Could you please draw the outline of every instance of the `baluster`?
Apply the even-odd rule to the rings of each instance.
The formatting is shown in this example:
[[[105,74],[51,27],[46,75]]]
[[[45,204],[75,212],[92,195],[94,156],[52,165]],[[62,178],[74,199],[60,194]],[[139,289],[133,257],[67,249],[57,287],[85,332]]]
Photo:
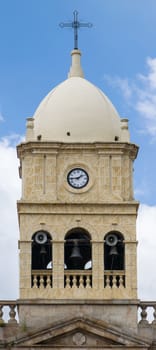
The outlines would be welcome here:
[[[116,279],[116,276],[112,276],[112,288],[117,288],[116,281],[117,283]]]
[[[79,281],[79,288],[84,288],[84,278],[81,274]]]
[[[65,277],[65,288],[70,289],[71,288],[70,283],[70,276],[68,275],[66,276]]]
[[[145,318],[147,318],[146,305],[140,305],[141,309],[142,309],[140,314],[141,318],[140,322],[138,323],[141,324],[147,325],[148,323],[147,319]]]
[[[152,324],[153,325],[156,327],[156,305],[153,305],[153,311],[154,309],[153,313],[153,317],[154,317]]]
[[[16,319],[15,318],[16,314],[15,309],[16,305],[9,305],[10,309],[10,310],[9,314],[10,318],[8,321],[8,323],[17,323]]]
[[[110,277],[110,282],[111,280],[110,284],[112,289],[114,286],[114,278],[113,273]]]
[[[124,288],[124,276],[120,275],[118,275],[117,278],[117,287],[120,288]]]
[[[38,288],[37,277],[37,275],[34,275],[33,278],[33,288]]]
[[[3,317],[3,305],[0,305],[0,324],[1,326],[4,322]]]
[[[73,277],[72,286],[72,288],[77,288],[77,279],[75,274]]]
[[[40,288],[44,288],[44,279],[42,274],[40,277]]]
[[[107,288],[111,288],[110,283],[110,277],[111,276],[107,275],[105,277],[105,285]]]
[[[121,287],[124,287],[125,289],[125,276],[123,276],[125,275],[121,276],[121,284],[120,282]]]
[[[86,279],[86,288],[91,288],[90,281],[90,276],[87,276]]]
[[[110,283],[109,276],[107,275],[105,276],[106,280],[106,287],[109,287],[110,289]]]
[[[52,287],[51,286],[51,276],[47,276],[46,283],[47,281],[46,286],[48,288]]]
[[[116,282],[117,288],[122,288],[121,277],[122,276],[118,275],[116,277]]]

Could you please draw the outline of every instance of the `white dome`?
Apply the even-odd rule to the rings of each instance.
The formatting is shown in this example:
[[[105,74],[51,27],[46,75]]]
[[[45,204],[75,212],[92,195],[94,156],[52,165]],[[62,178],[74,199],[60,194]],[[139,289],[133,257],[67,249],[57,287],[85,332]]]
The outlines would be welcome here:
[[[120,139],[121,128],[120,127],[120,119],[118,114],[112,104],[102,91],[85,79],[80,76],[74,76],[74,74],[70,74],[70,77],[55,88],[45,97],[34,114],[34,136],[36,140],[40,134],[42,141],[71,142],[114,142],[116,138]]]

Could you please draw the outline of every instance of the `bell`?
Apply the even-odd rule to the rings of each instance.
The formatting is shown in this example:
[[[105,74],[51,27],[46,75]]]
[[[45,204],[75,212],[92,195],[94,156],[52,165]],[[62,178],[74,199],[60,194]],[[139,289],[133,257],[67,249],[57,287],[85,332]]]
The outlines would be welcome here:
[[[44,254],[43,255],[47,253],[44,245],[42,247],[41,245],[40,254]]]
[[[47,266],[46,261],[46,255],[47,253],[44,245],[42,245],[40,251],[40,257],[41,269],[46,269],[46,264]]]
[[[109,255],[118,255],[117,247],[116,246],[112,246],[110,250]]]
[[[78,245],[78,241],[77,240],[73,240],[74,245],[72,251],[71,255],[70,256],[70,262],[71,268],[75,269],[79,269],[83,268],[82,262],[83,258],[80,252],[80,249]]]

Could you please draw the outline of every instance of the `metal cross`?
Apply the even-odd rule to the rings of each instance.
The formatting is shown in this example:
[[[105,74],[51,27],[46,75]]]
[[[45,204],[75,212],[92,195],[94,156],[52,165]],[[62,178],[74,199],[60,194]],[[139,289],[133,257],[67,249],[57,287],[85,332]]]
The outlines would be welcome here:
[[[92,27],[92,23],[82,23],[78,21],[78,11],[74,10],[76,11],[73,12],[74,18],[73,22],[65,23],[60,23],[60,27],[62,28],[66,27],[70,27],[74,29],[74,49],[78,49],[78,29],[81,27],[86,27],[90,28]]]

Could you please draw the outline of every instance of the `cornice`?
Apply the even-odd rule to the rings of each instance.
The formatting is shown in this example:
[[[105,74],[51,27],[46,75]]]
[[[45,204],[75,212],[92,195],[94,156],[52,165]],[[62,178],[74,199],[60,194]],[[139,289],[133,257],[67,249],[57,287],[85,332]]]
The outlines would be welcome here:
[[[67,143],[45,142],[40,142],[34,141],[36,142],[30,142],[22,143],[17,146],[17,154],[19,158],[23,157],[26,154],[32,154],[30,155],[37,154],[56,154],[60,152],[64,152],[68,153],[80,151],[89,151],[98,153],[99,155],[114,154],[129,154],[134,160],[137,156],[138,151],[139,147],[135,144],[131,143],[123,143],[115,142],[111,143],[109,142],[101,143],[103,142],[87,143]]]

